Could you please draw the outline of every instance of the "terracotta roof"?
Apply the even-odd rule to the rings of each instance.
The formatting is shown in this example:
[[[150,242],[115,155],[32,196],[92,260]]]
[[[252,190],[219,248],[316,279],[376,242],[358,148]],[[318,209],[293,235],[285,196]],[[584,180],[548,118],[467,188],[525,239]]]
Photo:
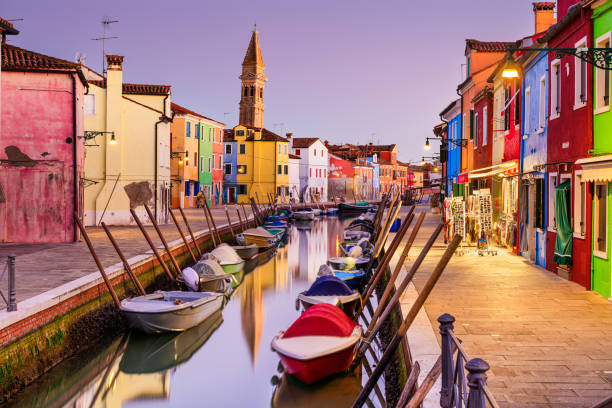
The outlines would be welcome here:
[[[316,142],[320,138],[292,138],[292,147],[295,148],[307,148],[309,147]]]
[[[0,32],[4,32],[6,34],[15,35],[19,33],[20,32],[16,29],[15,29],[12,23],[0,17]]]
[[[244,126],[248,129],[260,131],[261,129],[262,135],[260,141],[269,141],[288,142],[288,140],[279,135],[264,128],[259,128],[248,126]],[[234,136],[234,129],[225,129],[224,134],[224,141],[235,141]],[[245,140],[248,141],[254,141],[254,136],[247,136]]]
[[[473,39],[466,39],[466,47],[479,52],[503,52],[507,51],[511,47],[516,46],[516,42],[488,42],[480,41]]]
[[[533,3],[532,3],[534,11],[539,10],[554,10],[556,3],[554,2],[535,2]]]
[[[380,158],[378,158],[378,164],[381,165],[393,166],[393,163],[392,163]]]
[[[225,124],[223,123],[207,117],[183,107],[173,102],[171,102],[171,110],[177,114],[188,114],[208,120],[215,122],[223,126],[225,126]]]
[[[52,57],[7,44],[2,44],[2,69],[25,70],[75,70],[80,67],[78,64],[68,61]]]
[[[298,155],[290,154],[288,155],[290,159],[300,159],[302,158]]]
[[[258,30],[253,30],[252,36],[243,61],[243,65],[248,64],[257,64],[264,65],[258,37]]]
[[[141,84],[135,84],[123,83],[122,93],[125,94],[155,95],[165,95],[170,93],[171,87],[170,85],[163,85]],[[99,87],[106,88],[106,80],[90,80],[89,83],[95,85]]]
[[[386,151],[391,151],[395,149],[397,145],[393,144],[389,144],[391,145],[373,145],[371,146],[373,151],[377,152]]]

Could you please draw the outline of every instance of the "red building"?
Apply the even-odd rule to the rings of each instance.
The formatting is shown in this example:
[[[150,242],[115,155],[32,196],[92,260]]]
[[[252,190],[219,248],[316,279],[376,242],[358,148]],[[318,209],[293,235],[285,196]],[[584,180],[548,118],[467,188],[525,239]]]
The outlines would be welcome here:
[[[212,174],[213,196],[213,206],[221,205],[223,200],[223,137],[224,133],[223,129],[214,129],[212,156],[213,162]]]
[[[546,269],[556,273],[558,265],[553,260],[556,238],[554,222],[554,186],[570,179],[571,189],[572,226],[574,231],[573,250],[572,280],[590,289],[591,285],[591,229],[587,227],[591,225],[592,207],[592,193],[581,180],[581,166],[573,164],[577,159],[590,156],[589,150],[593,148],[593,68],[586,68],[582,78],[581,71],[588,64],[580,64],[574,56],[564,56],[557,60],[552,52],[549,56],[549,83],[551,87],[549,94],[554,94],[553,83],[559,70],[561,90],[560,101],[549,99],[550,114],[548,124],[547,151],[547,164],[548,228],[546,240]],[[579,5],[569,8],[579,1],[561,0],[558,3],[558,23],[551,27],[541,39],[541,43],[548,43],[549,48],[560,48],[593,47],[593,31],[590,8],[583,8]],[[555,112],[558,104],[559,112]]]
[[[83,108],[84,92],[87,82],[78,64],[37,53],[4,43],[4,34],[17,34],[10,23],[0,19],[0,27],[4,30],[1,48],[0,157],[0,242],[65,242],[76,241],[79,237],[73,215],[75,211],[81,215],[83,196],[83,159],[84,155]]]
[[[486,86],[471,100],[474,105],[474,123],[473,146],[473,157],[474,173],[469,176],[474,180],[476,180],[477,188],[491,188],[491,176],[487,176],[487,170],[491,167],[492,163],[493,120],[492,122],[493,104],[493,91],[490,86]],[[483,169],[480,173],[478,169]]]

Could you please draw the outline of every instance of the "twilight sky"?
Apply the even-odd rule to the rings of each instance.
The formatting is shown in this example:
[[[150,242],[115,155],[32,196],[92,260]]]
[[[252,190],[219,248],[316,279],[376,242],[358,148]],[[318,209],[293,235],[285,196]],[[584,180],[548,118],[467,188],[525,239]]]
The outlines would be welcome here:
[[[293,132],[296,137],[319,137],[334,142],[398,144],[400,161],[421,160],[424,139],[439,120],[438,114],[456,95],[456,85],[461,82],[465,38],[493,41],[512,41],[534,33],[532,0],[420,0],[250,0],[176,0],[170,1],[148,0],[2,0],[1,17],[8,19],[24,18],[14,23],[20,34],[9,38],[12,44],[63,59],[74,60],[77,51],[87,54],[85,64],[97,70],[101,68],[101,43],[89,39],[102,36],[101,17],[108,16],[121,21],[112,25],[107,35],[121,37],[107,42],[107,52],[124,55],[124,82],[172,84],[172,101],[234,127],[238,116],[241,64],[255,21],[258,27],[268,82],[266,86],[264,126],[278,133]]]

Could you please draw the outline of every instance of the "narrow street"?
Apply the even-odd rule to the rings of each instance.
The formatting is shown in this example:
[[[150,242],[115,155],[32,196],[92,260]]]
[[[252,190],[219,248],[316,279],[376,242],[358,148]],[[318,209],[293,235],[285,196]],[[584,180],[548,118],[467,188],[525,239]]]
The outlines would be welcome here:
[[[612,322],[612,303],[598,294],[566,280],[528,262],[504,249],[500,249],[497,256],[480,256],[473,254],[453,257],[425,305],[425,311],[431,325],[429,333],[421,331],[421,336],[434,334],[440,342],[437,318],[445,312],[455,316],[455,332],[470,358],[481,358],[490,364],[487,384],[501,407],[588,407],[600,401],[612,392],[612,339],[608,335]],[[439,237],[414,279],[414,287],[420,291],[444,250],[443,238]],[[405,265],[408,269],[439,221],[439,214],[428,214]],[[410,294],[410,286],[402,300],[404,313],[408,310],[417,292]],[[411,345],[413,356],[417,361],[422,348]],[[428,371],[433,362],[429,366],[421,371]],[[417,211],[427,210],[422,206]]]

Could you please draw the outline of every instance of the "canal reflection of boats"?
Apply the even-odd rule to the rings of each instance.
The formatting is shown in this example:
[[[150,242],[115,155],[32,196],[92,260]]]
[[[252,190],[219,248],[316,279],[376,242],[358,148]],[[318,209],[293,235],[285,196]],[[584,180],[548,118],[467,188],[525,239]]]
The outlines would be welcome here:
[[[351,406],[361,389],[361,375],[337,375],[311,385],[306,385],[290,375],[284,374],[279,377],[273,377],[272,382],[276,384],[272,397],[271,406],[277,408],[292,407],[290,408],[311,407],[323,408],[328,407],[344,407]]]

